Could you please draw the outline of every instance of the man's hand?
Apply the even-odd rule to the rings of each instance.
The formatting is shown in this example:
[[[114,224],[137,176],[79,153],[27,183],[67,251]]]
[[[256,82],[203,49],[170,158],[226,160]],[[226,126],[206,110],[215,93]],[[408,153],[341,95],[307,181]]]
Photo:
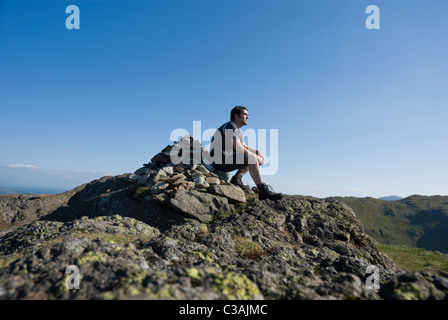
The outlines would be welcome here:
[[[265,157],[264,156],[260,151],[256,150],[257,160],[258,158],[259,165],[263,165],[265,160]]]

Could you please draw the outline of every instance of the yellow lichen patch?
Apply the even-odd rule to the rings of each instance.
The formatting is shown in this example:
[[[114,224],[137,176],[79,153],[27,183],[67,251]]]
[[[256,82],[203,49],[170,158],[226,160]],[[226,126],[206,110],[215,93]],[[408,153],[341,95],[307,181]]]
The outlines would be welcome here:
[[[195,268],[189,268],[186,270],[188,277],[189,277],[193,279],[199,279],[201,278],[199,270]]]
[[[215,279],[215,283],[218,290],[223,293],[226,298],[232,300],[249,300],[253,299],[261,293],[258,288],[253,282],[248,279],[246,275],[233,272],[229,272],[227,273],[218,275]]]
[[[88,252],[81,257],[77,258],[77,261],[79,265],[85,264],[89,262],[95,262],[97,261],[106,262],[107,260],[106,256],[103,254],[105,253],[88,251]]]
[[[211,253],[204,250],[200,250],[196,251],[191,251],[192,254],[196,255],[201,259],[206,262],[213,262],[212,256]]]
[[[134,198],[140,201],[145,197],[150,194],[151,187],[138,187],[135,192],[134,194]]]
[[[157,290],[158,291],[149,295],[153,296],[156,299],[167,300],[171,300],[175,299],[174,294],[175,294],[175,290],[168,284],[165,284]]]
[[[394,290],[395,295],[398,300],[420,300],[424,299],[423,295],[417,285],[416,285],[412,283],[410,284],[404,285]]]

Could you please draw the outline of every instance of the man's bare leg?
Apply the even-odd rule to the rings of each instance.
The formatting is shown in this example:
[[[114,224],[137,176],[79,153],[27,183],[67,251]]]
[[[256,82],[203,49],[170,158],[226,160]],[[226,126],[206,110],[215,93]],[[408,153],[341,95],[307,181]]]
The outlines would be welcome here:
[[[245,174],[249,171],[251,176],[253,180],[256,185],[262,183],[262,179],[261,172],[259,167],[259,163],[257,157],[253,154],[249,154],[248,156],[248,160],[249,164],[245,167],[238,169],[238,170],[232,178],[231,182],[235,184],[240,185],[242,188],[242,184],[241,180],[244,174]]]
[[[262,183],[262,178],[259,163],[257,156],[254,154],[250,154],[248,157],[249,167],[249,171],[252,178],[254,182],[257,186]]]
[[[249,171],[252,178],[258,189],[259,196],[259,200],[269,199],[272,200],[278,200],[282,198],[284,196],[280,193],[275,193],[270,186],[266,185],[263,181],[261,173],[260,166],[258,159],[255,155],[255,159],[252,155],[252,161],[251,163],[251,158],[249,158]]]
[[[252,178],[254,182],[257,186],[263,182],[262,179],[262,178],[259,166],[257,162],[256,164],[250,164],[249,167],[249,171]]]

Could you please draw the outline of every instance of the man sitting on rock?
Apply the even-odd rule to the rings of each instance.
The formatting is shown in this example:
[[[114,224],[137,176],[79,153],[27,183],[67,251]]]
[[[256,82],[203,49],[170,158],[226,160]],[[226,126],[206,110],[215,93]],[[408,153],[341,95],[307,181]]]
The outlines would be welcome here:
[[[238,170],[231,180],[231,183],[244,188],[241,178],[249,171],[252,178],[258,189],[260,200],[268,199],[275,200],[281,199],[284,196],[280,193],[275,193],[271,187],[263,182],[262,176],[260,170],[260,165],[264,164],[264,155],[259,151],[249,147],[245,143],[240,128],[248,123],[249,115],[247,109],[242,106],[236,106],[231,110],[230,121],[222,125],[215,133],[211,142],[210,155],[214,160],[213,166],[217,170],[221,170],[227,172]]]

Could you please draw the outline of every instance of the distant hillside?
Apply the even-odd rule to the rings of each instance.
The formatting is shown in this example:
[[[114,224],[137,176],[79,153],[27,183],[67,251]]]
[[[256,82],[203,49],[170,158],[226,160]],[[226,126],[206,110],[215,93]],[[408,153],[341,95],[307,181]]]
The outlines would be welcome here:
[[[404,198],[394,195],[392,195],[390,196],[381,197],[378,199],[383,200],[390,201],[394,201],[403,199]]]
[[[367,233],[380,243],[418,247],[433,251],[437,250],[443,252],[448,253],[448,206],[448,196],[426,196],[415,195],[396,201],[387,201],[368,197],[364,198],[348,197],[334,197],[328,198],[337,200],[348,205],[352,208],[363,223]]]

